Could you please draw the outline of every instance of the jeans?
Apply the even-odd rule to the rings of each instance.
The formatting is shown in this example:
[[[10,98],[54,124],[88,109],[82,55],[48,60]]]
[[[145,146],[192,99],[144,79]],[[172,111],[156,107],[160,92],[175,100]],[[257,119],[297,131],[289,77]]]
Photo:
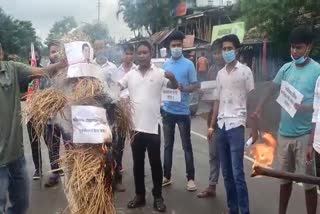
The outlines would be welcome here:
[[[30,143],[31,147],[32,157],[35,168],[36,171],[37,169],[39,172],[42,168],[42,160],[41,151],[39,151],[39,148],[40,140],[37,136],[33,127],[32,128],[32,124],[29,120],[27,124],[27,129]]]
[[[60,150],[60,145],[61,131],[59,127],[55,125],[48,124],[44,136],[45,141],[47,145],[49,152],[49,157],[51,168],[52,170],[56,170],[60,168],[59,165],[59,161],[58,163],[60,156],[59,154]]]
[[[175,115],[164,111],[162,112],[163,120],[163,126],[165,146],[164,147],[164,178],[171,179],[172,161],[174,143],[175,129],[175,125],[178,124],[180,135],[185,156],[186,169],[187,179],[190,180],[194,180],[195,176],[194,162],[193,151],[191,141],[191,120],[189,115]]]
[[[55,125],[48,124],[45,131],[44,136],[44,141],[48,148],[49,154],[49,158],[52,171],[53,170],[59,169],[59,165],[58,161],[59,159],[60,145],[61,131],[59,127]],[[39,152],[39,145],[40,141],[36,135],[35,132],[34,127],[33,129],[32,125],[30,121],[27,123],[27,127],[29,136],[29,140],[31,144],[31,147],[33,162],[36,170],[41,171],[42,171],[42,155],[40,150]]]
[[[151,168],[153,184],[153,188],[152,192],[154,197],[157,198],[162,197],[162,182],[163,174],[161,162],[161,152],[160,154],[161,147],[161,143],[160,134],[156,135],[157,134],[151,134],[139,132],[133,132],[134,137],[133,141],[131,145],[133,158],[133,167],[135,187],[137,195],[144,197],[146,192],[144,178],[145,180],[145,169],[144,165],[145,155],[147,149],[150,164]]]
[[[245,140],[244,139],[244,128],[245,127],[241,126],[227,131],[224,126],[222,129],[218,129],[217,139],[219,155],[221,163],[222,173],[224,178],[224,182],[227,195],[227,202],[230,214],[238,214],[240,209],[241,214],[249,214],[249,200],[248,193],[243,166]]]
[[[210,170],[209,181],[209,185],[217,185],[218,183],[219,176],[220,172],[220,161],[218,152],[218,148],[216,138],[216,134],[218,133],[214,133],[214,135],[210,141],[208,142],[209,144],[209,162]]]
[[[26,166],[26,162],[24,157],[18,159],[7,164],[6,166],[0,167],[0,214],[26,214],[29,206],[29,183]],[[6,210],[7,204],[7,193],[9,198],[10,205]]]
[[[121,183],[122,181],[122,175],[120,171],[121,171],[122,167],[122,160],[124,148],[126,137],[122,136],[122,134],[117,131],[116,128],[113,128],[112,133],[113,137],[112,148],[112,154],[113,158],[115,161],[116,162],[115,173],[114,177],[115,183]]]

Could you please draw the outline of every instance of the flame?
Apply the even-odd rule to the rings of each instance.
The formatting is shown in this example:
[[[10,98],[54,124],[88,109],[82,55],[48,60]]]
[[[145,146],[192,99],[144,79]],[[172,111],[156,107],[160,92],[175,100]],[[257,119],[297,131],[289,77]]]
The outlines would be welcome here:
[[[255,159],[254,166],[257,165],[258,165],[266,167],[271,167],[273,163],[274,159],[275,151],[277,144],[277,142],[273,136],[269,133],[264,133],[262,136],[262,138],[263,142],[254,144],[251,148],[250,152],[251,156]]]

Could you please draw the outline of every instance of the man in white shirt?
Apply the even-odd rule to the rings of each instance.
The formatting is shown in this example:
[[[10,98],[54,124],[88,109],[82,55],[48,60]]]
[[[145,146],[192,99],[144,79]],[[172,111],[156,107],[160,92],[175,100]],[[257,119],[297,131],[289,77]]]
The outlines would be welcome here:
[[[122,89],[128,88],[129,92],[129,97],[133,106],[133,142],[131,143],[133,159],[133,168],[136,193],[136,197],[128,203],[128,208],[136,208],[144,206],[146,202],[145,199],[144,166],[145,152],[147,150],[152,172],[153,185],[154,207],[157,212],[165,212],[166,208],[163,201],[162,194],[162,179],[163,173],[161,164],[160,149],[160,126],[159,128],[160,116],[161,94],[164,87],[178,88],[178,84],[173,74],[165,71],[151,64],[152,46],[148,41],[141,41],[137,47],[137,55],[138,67],[128,72],[119,82]]]
[[[108,60],[107,55],[107,53],[105,49],[100,49],[102,50],[99,50],[95,53],[96,57],[94,61],[95,64],[99,65],[100,68],[106,82],[109,83],[112,79],[112,74],[116,72],[117,70],[117,66]]]
[[[217,79],[217,101],[215,101],[212,120],[214,121],[211,124],[218,122],[218,132],[216,138],[221,166],[223,176],[227,195],[227,202],[230,214],[238,214],[239,212],[243,214],[249,214],[249,200],[248,193],[243,166],[244,149],[245,143],[244,135],[247,113],[246,105],[247,95],[250,91],[254,89],[254,82],[251,70],[246,66],[238,62],[236,58],[237,51],[240,46],[240,42],[237,36],[232,34],[222,38],[223,48],[223,56],[226,66],[218,72]],[[212,125],[208,130],[208,137],[211,138],[215,128]]]
[[[112,75],[112,78],[117,82],[127,73],[132,69],[136,67],[137,66],[133,63],[134,49],[133,45],[129,44],[124,44],[122,48],[122,63],[118,68],[116,73]]]
[[[313,107],[312,125],[313,125],[310,137],[309,139],[307,152],[306,157],[307,155],[306,159],[309,163],[310,162],[313,160],[314,152],[315,150],[319,155],[320,153],[320,116],[319,118],[320,110],[320,76],[317,80],[314,94]]]
[[[122,165],[122,161],[124,146],[125,146],[126,136],[123,136],[121,133],[117,132],[116,128],[114,128],[113,131],[113,157],[114,157],[117,164],[116,163],[115,184],[115,190],[121,192],[125,191],[125,189],[123,185],[122,184],[122,173],[123,169]],[[123,55],[122,56],[122,63],[119,67],[115,72],[111,74],[111,80],[115,83],[116,83],[124,77],[128,72],[136,67],[136,66],[133,62],[134,51],[134,47],[130,44],[125,44],[122,48]],[[124,100],[126,101],[129,95],[128,90],[128,89],[121,91],[120,97]]]

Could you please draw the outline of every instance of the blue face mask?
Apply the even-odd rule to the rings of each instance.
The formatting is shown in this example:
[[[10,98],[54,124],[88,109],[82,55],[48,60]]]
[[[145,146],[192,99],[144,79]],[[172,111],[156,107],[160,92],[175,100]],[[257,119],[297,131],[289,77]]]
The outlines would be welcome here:
[[[173,58],[180,58],[182,55],[182,49],[183,51],[182,47],[178,47],[176,48],[171,48],[170,51],[171,49],[171,54]]]
[[[236,59],[236,55],[235,50],[232,50],[228,51],[223,51],[223,57],[227,65],[228,64],[232,62]]]
[[[291,54],[291,57],[295,63],[295,64],[300,65],[304,63],[305,63],[308,58],[308,57],[303,56],[296,59],[297,58],[294,58]]]

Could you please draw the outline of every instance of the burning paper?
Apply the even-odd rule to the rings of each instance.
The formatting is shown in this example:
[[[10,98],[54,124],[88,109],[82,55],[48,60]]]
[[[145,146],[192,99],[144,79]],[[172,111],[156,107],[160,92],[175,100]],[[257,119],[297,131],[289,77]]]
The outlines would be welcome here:
[[[72,106],[71,109],[72,116],[73,136],[73,142],[79,144],[101,144],[107,142],[112,142],[112,134],[107,120],[106,113],[106,109],[93,106]]]
[[[253,158],[254,158],[255,162],[254,164],[262,165],[263,166],[268,167],[272,166],[274,159],[275,151],[277,143],[276,141],[271,134],[267,133],[265,133],[262,135],[262,139],[266,142],[264,143],[260,143],[254,144],[251,148],[250,153]]]

